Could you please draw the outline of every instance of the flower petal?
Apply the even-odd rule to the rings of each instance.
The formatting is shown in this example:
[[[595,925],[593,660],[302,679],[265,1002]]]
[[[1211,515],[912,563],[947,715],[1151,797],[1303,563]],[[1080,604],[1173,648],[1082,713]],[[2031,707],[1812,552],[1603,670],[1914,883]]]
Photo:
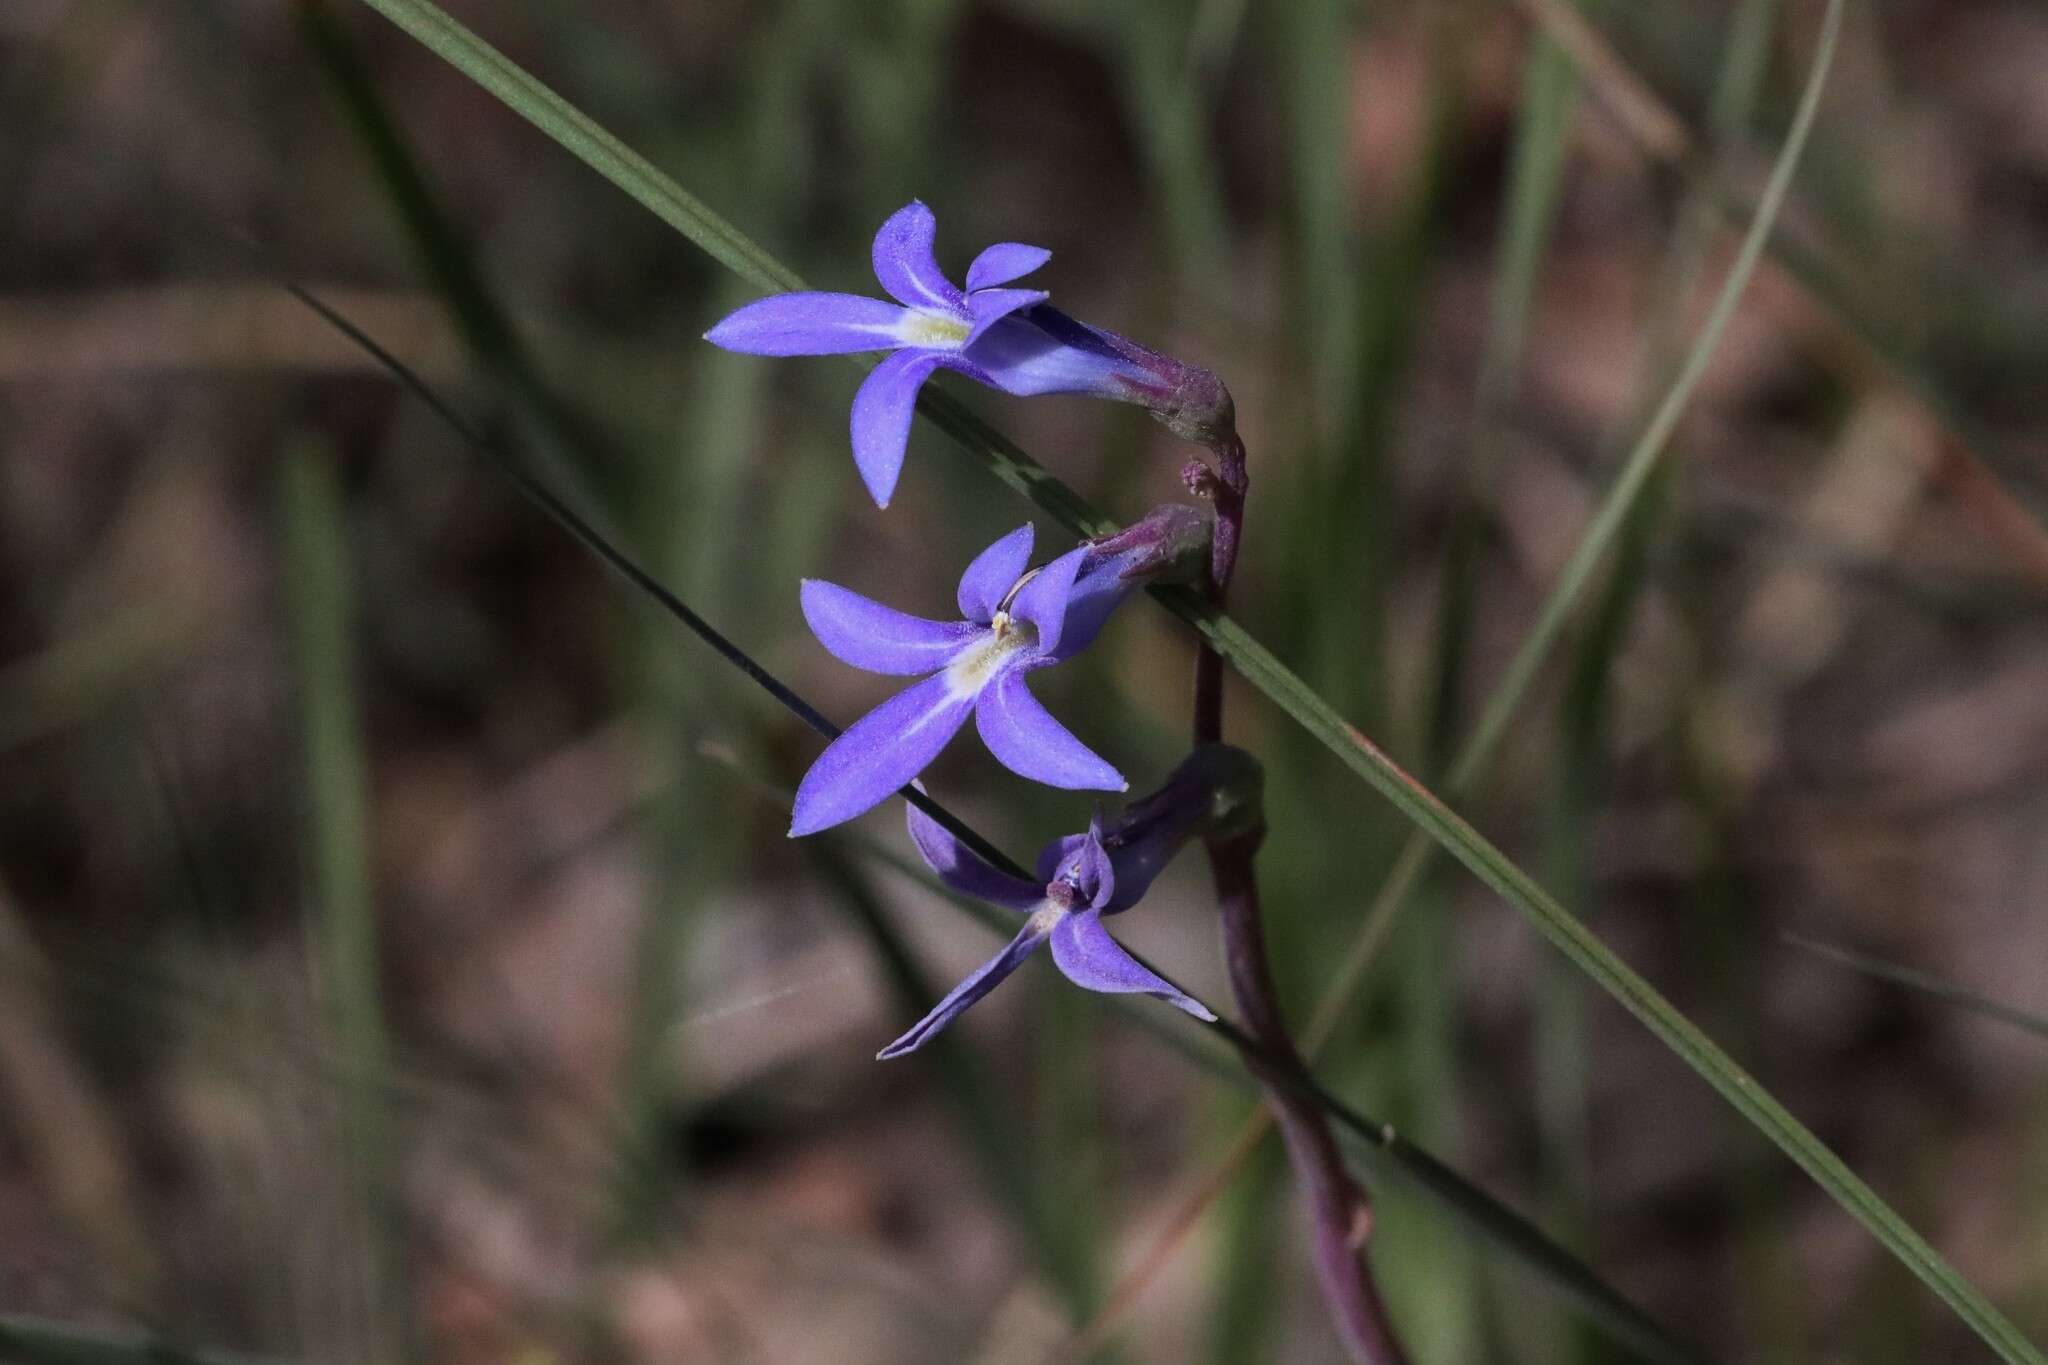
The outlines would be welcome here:
[[[972,321],[969,332],[961,344],[963,348],[971,345],[991,327],[1016,310],[1045,301],[1050,296],[1043,291],[1023,289],[986,289],[969,296],[968,305]]]
[[[1138,903],[1158,875],[1179,851],[1184,840],[1164,838],[1141,838],[1128,845],[1109,851],[1109,857],[1114,869],[1114,892],[1100,907],[1106,915],[1118,913]]]
[[[1042,567],[1017,593],[1011,608],[1012,615],[1031,624],[1038,634],[1032,651],[1039,655],[1051,655],[1059,648],[1070,600],[1078,573],[1090,547],[1081,545]]]
[[[1027,778],[1065,789],[1127,790],[1128,784],[1119,772],[1080,741],[1048,713],[1026,687],[1023,669],[1009,668],[982,690],[975,705],[977,729],[990,751],[1004,766]]]
[[[872,259],[876,277],[890,295],[907,306],[937,309],[957,316],[965,314],[967,304],[960,290],[947,279],[936,264],[933,249],[936,227],[934,214],[921,201],[913,201],[895,213],[882,225],[873,242]]]
[[[963,1012],[989,993],[1020,965],[1044,941],[1048,931],[1042,917],[1034,916],[1005,948],[959,983],[919,1022],[878,1054],[878,1059],[889,1059],[913,1052],[941,1031]]]
[[[942,668],[979,629],[968,622],[940,622],[903,613],[836,584],[808,579],[801,581],[800,600],[804,617],[821,644],[835,657],[855,667],[877,673],[901,675],[930,674]]]
[[[1116,891],[1117,870],[1104,841],[1104,826],[1101,806],[1098,802],[1091,815],[1090,826],[1086,836],[1088,860],[1084,870],[1094,881],[1090,903],[1093,908],[1100,910],[1113,899]]]
[[[1144,585],[1143,579],[1124,577],[1125,564],[1119,557],[1101,554],[1092,546],[1088,546],[1089,554],[1079,567],[1066,600],[1062,623],[1054,646],[1045,647],[1041,631],[1040,650],[1058,662],[1079,653],[1094,639],[1115,609],[1128,597]]]
[[[798,292],[770,296],[742,306],[705,333],[705,339],[729,351],[774,356],[839,354],[892,349],[901,344],[898,334],[906,311],[894,304],[857,295],[816,292]]]
[[[969,267],[966,286],[969,293],[1010,282],[1034,272],[1048,262],[1052,253],[1047,249],[1014,242],[993,244],[981,252]]]
[[[943,673],[913,685],[869,712],[830,743],[805,775],[796,794],[790,837],[808,835],[861,815],[910,782],[939,754],[964,722],[974,699],[955,695]]]
[[[958,583],[957,602],[964,618],[985,624],[990,621],[1004,598],[1028,565],[1034,540],[1034,527],[1028,523],[988,546],[970,563]]]
[[[905,349],[887,357],[878,364],[856,392],[851,411],[851,435],[854,457],[860,474],[878,507],[887,507],[901,471],[918,390],[941,361],[937,355]]]
[[[1051,932],[1052,950],[1057,966],[1074,983],[1090,990],[1107,993],[1140,993],[1155,996],[1206,1022],[1217,1019],[1213,1012],[1138,962],[1113,939],[1101,922],[1099,910],[1085,910],[1065,916]]]
[[[1082,836],[1071,857],[1056,875],[1071,884],[1078,895],[1078,903],[1099,911],[1111,900],[1115,892],[1116,879],[1114,866],[1101,841],[1100,812],[1091,821],[1090,830]]]
[[[978,899],[1028,912],[1045,901],[1043,884],[1034,884],[1005,874],[990,866],[935,820],[914,806],[906,806],[906,821],[911,838],[922,858],[943,883],[955,890]]]
[[[1036,872],[1041,882],[1049,884],[1057,877],[1062,866],[1087,842],[1088,834],[1081,833],[1064,836],[1049,843],[1041,850],[1036,866]]]

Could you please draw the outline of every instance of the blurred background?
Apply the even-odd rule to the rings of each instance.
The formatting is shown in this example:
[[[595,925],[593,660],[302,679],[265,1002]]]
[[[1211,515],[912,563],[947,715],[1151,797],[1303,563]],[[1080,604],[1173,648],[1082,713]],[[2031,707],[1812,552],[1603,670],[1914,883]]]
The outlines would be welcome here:
[[[0,1314],[287,1360],[770,1362],[1336,1361],[1275,1146],[1230,1155],[1251,1099],[1035,962],[916,1059],[871,1059],[995,942],[906,869],[898,814],[792,845],[783,804],[819,742],[560,531],[479,452],[282,287],[299,281],[387,346],[751,653],[844,724],[893,687],[834,663],[801,625],[796,579],[821,575],[910,610],[943,615],[964,561],[1033,511],[922,428],[887,515],[862,495],[846,445],[851,366],[723,355],[697,338],[753,291],[364,5],[13,0],[0,9]],[[447,7],[820,287],[871,293],[868,237],[911,197],[934,206],[948,270],[996,239],[1051,247],[1039,284],[1070,312],[1217,370],[1235,390],[1255,478],[1236,616],[1404,764],[1439,783],[1723,280],[1814,54],[1814,0],[1344,4],[1342,0],[455,0]],[[2037,1339],[2048,1333],[2048,1037],[1796,944],[1834,944],[2048,1017],[2048,10],[2030,0],[1859,0],[1780,229],[1628,530],[1489,763],[1454,801],[1786,1101]],[[1672,1056],[1463,874],[1438,871],[1387,921],[1318,1069],[1333,1086],[1532,1218],[1709,1360],[1914,1362],[1989,1359],[1940,1304]],[[1229,729],[1269,766],[1268,917],[1289,1010],[1305,1021],[1365,918],[1408,827],[1261,698],[1235,691]],[[1418,1362],[1607,1361],[1629,1357],[1439,1206],[1377,1181],[1379,1273]],[[1183,750],[1189,635],[1143,601],[1041,691],[1143,790]],[[1137,411],[1061,397],[1025,402],[941,380],[1094,502],[1126,520],[1180,493],[1181,448]],[[935,792],[1020,855],[1087,819],[1086,799],[1029,786],[963,741],[927,776]],[[1211,1001],[1225,1001],[1201,860],[1185,858],[1120,932]],[[17,1334],[0,1358],[57,1359]]]

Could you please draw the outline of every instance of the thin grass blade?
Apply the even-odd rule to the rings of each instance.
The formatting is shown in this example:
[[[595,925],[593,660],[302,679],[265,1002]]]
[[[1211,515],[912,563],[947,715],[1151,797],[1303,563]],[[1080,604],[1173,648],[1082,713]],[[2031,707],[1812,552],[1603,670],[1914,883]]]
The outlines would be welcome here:
[[[283,1365],[271,1358],[199,1348],[187,1348],[159,1336],[88,1329],[52,1320],[26,1316],[0,1317],[0,1361],[17,1362],[21,1365]]]
[[[1870,956],[1845,947],[1785,931],[1779,935],[1784,942],[1860,974],[1893,984],[2048,1039],[2048,1015],[2033,1013],[1993,999],[1943,977]]]
[[[343,1075],[339,1133],[348,1190],[355,1203],[353,1232],[360,1242],[361,1282],[345,1309],[359,1336],[354,1346],[372,1359],[402,1357],[404,1291],[402,1213],[396,1192],[397,1158],[390,1106],[389,1052],[380,985],[379,937],[370,868],[368,787],[355,687],[352,593],[340,488],[327,451],[307,445],[287,455],[279,493],[304,748],[311,940],[316,978]]]

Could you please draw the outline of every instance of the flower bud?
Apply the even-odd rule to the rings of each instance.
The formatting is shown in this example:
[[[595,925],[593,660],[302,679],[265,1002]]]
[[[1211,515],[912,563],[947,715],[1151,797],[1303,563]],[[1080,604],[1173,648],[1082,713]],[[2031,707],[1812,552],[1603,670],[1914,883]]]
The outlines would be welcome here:
[[[1156,583],[1183,583],[1199,581],[1209,563],[1213,533],[1212,519],[1195,507],[1178,503],[1160,504],[1137,521],[1113,535],[1091,542],[1090,563],[1118,562],[1118,578]]]
[[[1019,361],[1006,368],[991,364],[1000,386],[1013,392],[1054,390],[1038,373],[1060,376],[1059,388],[1144,406],[1156,420],[1181,437],[1214,450],[1235,440],[1234,402],[1226,386],[1214,373],[1150,349],[1111,331],[1084,323],[1043,302],[1019,310],[990,332],[986,345],[969,349],[970,358],[985,353],[990,359],[1014,351]],[[1035,332],[1041,340],[1034,345],[1022,344],[1022,339]]]
[[[1103,844],[1112,850],[1149,850],[1162,865],[1180,845],[1193,838],[1230,839],[1255,833],[1263,828],[1263,770],[1257,759],[1245,751],[1224,743],[1199,746],[1178,766],[1159,789],[1130,803],[1103,831]]]

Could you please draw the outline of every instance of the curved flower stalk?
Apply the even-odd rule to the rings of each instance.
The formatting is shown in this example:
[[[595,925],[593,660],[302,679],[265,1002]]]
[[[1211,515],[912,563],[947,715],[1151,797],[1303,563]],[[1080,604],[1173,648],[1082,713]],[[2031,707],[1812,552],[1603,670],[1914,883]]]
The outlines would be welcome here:
[[[1050,260],[1049,250],[1014,242],[998,243],[980,252],[968,269],[965,290],[954,285],[934,260],[935,216],[922,202],[913,201],[885,221],[873,242],[873,271],[894,303],[852,294],[806,291],[770,296],[744,305],[704,334],[707,340],[734,352],[779,356],[891,351],[860,386],[851,410],[851,438],[856,465],[877,506],[887,507],[900,474],[917,392],[935,370],[946,367],[1013,396],[1076,393],[1140,404],[1190,440],[1230,424],[1230,397],[1213,375],[1071,318],[1048,305],[1046,291],[1008,287]]]
[[[816,832],[861,815],[916,778],[939,754],[973,712],[982,739],[1000,763],[1024,777],[1067,789],[1124,791],[1125,778],[1049,714],[1027,688],[1024,675],[1074,656],[1091,642],[1116,606],[1142,584],[1185,569],[1207,553],[1206,525],[1191,509],[1168,506],[1109,540],[1087,543],[1028,573],[1035,530],[1027,524],[989,546],[966,568],[957,589],[961,620],[946,622],[909,615],[823,580],[803,580],[800,597],[806,620],[824,647],[844,662],[875,673],[929,675],[857,720],[825,749],[799,784],[790,834],[794,837]]]
[[[1053,840],[1039,854],[1036,884],[996,870],[916,807],[906,807],[908,829],[920,855],[946,885],[961,893],[1021,912],[1024,921],[1013,941],[960,982],[924,1018],[877,1055],[883,1060],[914,1052],[989,993],[1041,946],[1049,942],[1056,966],[1074,984],[1096,992],[1149,994],[1207,1022],[1217,1018],[1208,1008],[1136,960],[1109,933],[1102,920],[1137,905],[1157,875],[1190,838],[1203,831],[1256,818],[1260,777],[1257,763],[1241,751],[1217,746],[1197,751],[1159,791],[1132,804],[1106,827],[1099,812],[1086,832]]]

